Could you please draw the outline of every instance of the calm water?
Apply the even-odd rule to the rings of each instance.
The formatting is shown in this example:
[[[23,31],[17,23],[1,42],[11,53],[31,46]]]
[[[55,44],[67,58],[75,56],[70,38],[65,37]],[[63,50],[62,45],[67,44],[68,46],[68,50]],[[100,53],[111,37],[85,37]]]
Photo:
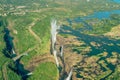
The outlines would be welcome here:
[[[120,0],[109,0],[107,1],[118,3],[119,5],[120,1]]]
[[[102,20],[100,19],[104,19],[111,18],[109,17],[113,14],[120,14],[120,10],[114,10],[110,11],[107,11],[95,12],[92,14],[81,18],[83,19],[87,19],[96,18]]]
[[[94,12],[93,14],[81,17],[77,17],[73,19],[67,19],[67,21],[68,21],[70,26],[72,26],[72,23],[76,22],[74,23],[80,23],[80,22],[84,24],[84,29],[83,27],[80,31],[88,30],[92,30],[92,26],[90,24],[86,23],[85,19],[86,20],[91,19],[100,19],[98,20],[106,19],[110,19],[111,17],[111,15],[116,14],[120,14],[120,10],[114,10],[110,11],[104,11]]]
[[[120,0],[112,0],[115,1],[113,2],[120,3]]]

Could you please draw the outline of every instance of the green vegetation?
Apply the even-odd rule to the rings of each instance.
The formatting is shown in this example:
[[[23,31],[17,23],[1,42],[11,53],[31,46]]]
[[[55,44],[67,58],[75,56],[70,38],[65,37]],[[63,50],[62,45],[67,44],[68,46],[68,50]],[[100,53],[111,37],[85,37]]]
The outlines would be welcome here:
[[[21,76],[20,76],[14,72],[14,71],[7,67],[7,73],[8,75],[7,76],[9,80],[15,80],[13,79],[17,80],[21,80]]]
[[[9,26],[12,26],[10,27],[11,33],[14,37],[14,41],[17,43],[14,44],[17,50],[20,54],[25,51],[29,48],[30,48],[36,44],[35,40],[31,34],[29,33],[28,28],[28,27],[33,20],[34,20],[32,16],[30,17],[31,16],[26,14],[25,16],[16,16],[18,17],[10,16],[8,18]]]
[[[2,80],[3,78],[2,74],[3,76],[2,72],[2,68],[4,65],[4,64],[7,60],[7,59],[3,53],[2,52],[5,47],[4,39],[4,35],[3,31],[5,26],[7,25],[3,24],[5,23],[4,20],[4,18],[2,17],[0,17],[0,79]],[[1,45],[2,45],[2,46],[1,47]]]
[[[38,79],[45,80],[58,80],[59,75],[58,77],[58,71],[56,71],[57,67],[52,63],[50,63],[46,62],[48,63],[43,63],[39,65],[33,73],[33,76],[29,76],[31,77],[27,80],[35,80],[33,79],[40,80]],[[37,76],[37,77],[36,78],[36,76]],[[56,78],[56,76],[57,76],[57,77]]]
[[[120,22],[119,19],[120,19],[120,15],[116,14],[111,15],[110,19],[102,19],[102,20],[98,20],[98,19],[92,19],[92,20],[91,19],[86,21],[87,23],[91,23],[93,27],[93,30],[92,31],[85,31],[84,33],[87,33],[87,34],[98,34],[98,35],[103,35],[105,33],[109,32],[113,27],[119,25],[119,22]],[[93,24],[92,23],[93,23]]]
[[[105,80],[112,80],[110,79],[115,80],[119,80],[120,78],[117,76],[120,76],[120,70],[119,72],[120,67],[119,64],[116,68],[115,72],[112,74],[114,75],[112,75],[108,78]]]

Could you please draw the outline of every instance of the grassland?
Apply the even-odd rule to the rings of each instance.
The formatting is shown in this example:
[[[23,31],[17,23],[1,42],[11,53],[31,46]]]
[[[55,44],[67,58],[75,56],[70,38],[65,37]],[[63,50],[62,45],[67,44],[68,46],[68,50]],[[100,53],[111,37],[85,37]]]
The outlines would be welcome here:
[[[58,72],[57,70],[56,72],[57,68],[53,63],[43,63],[39,65],[33,73],[34,73],[33,76],[29,76],[31,77],[27,80],[35,80],[33,79],[40,80],[38,79],[45,80],[58,80],[59,74],[58,76]],[[36,76],[37,76],[37,77],[36,78]],[[57,77],[56,78],[56,76],[57,76]]]

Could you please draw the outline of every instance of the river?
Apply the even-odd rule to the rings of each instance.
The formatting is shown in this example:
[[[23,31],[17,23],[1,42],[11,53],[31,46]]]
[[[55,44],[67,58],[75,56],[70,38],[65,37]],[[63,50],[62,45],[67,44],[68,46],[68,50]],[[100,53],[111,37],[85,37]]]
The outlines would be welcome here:
[[[117,3],[120,3],[120,0],[111,0]]]
[[[89,25],[91,24],[86,23],[85,19],[86,20],[91,19],[100,19],[98,20],[106,19],[110,19],[110,16],[114,14],[116,14],[120,15],[120,10],[114,10],[110,11],[106,11],[94,12],[93,14],[86,16],[80,16],[73,19],[67,19],[68,23],[70,24],[69,26],[65,25],[63,25],[62,29],[60,31],[61,34],[67,34],[75,36],[79,41],[81,41],[85,42],[85,44],[91,47],[91,51],[87,53],[88,56],[92,56],[105,52],[109,53],[108,54],[107,56],[103,58],[101,57],[100,59],[104,60],[105,62],[107,57],[108,58],[112,56],[112,52],[115,52],[120,53],[120,40],[110,38],[102,35],[100,37],[99,35],[97,36],[98,35],[95,36],[87,34],[82,33],[81,31],[86,30],[92,30],[93,26]],[[115,66],[107,62],[105,63],[107,64],[109,68],[112,72],[103,78],[104,79],[108,77],[113,73],[114,73],[115,69]],[[76,29],[76,30],[71,27],[72,25],[72,23],[78,24],[79,23],[83,23],[84,25],[84,27],[79,29]],[[91,42],[95,42],[96,44],[100,44],[99,46],[95,46],[91,45]],[[116,2],[120,3],[120,0],[114,0],[114,2]],[[108,45],[111,44],[113,45]]]
[[[88,19],[95,18],[100,20],[105,19],[111,18],[109,17],[113,14],[120,14],[120,10],[114,10],[110,11],[105,11],[95,12],[92,14],[84,17],[80,17],[85,20]]]
[[[95,12],[92,14],[85,16],[80,16],[73,19],[67,19],[68,22],[71,27],[73,22],[74,23],[76,24],[79,23],[83,23],[84,25],[84,27],[79,29],[79,31],[90,30],[94,29],[93,28],[92,25],[89,24],[85,21],[91,19],[96,19],[100,20],[105,19],[111,19],[111,15],[118,14],[119,15],[120,14],[120,10],[112,10],[110,11],[103,11]]]

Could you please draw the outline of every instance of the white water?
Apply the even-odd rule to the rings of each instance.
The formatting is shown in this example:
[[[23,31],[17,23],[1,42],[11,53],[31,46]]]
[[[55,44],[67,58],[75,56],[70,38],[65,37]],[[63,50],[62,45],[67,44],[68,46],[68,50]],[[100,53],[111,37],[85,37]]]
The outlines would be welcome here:
[[[55,49],[53,52],[55,59],[57,67],[59,67],[59,62],[57,56],[57,51]]]
[[[63,55],[63,45],[61,47],[60,54],[61,58]]]
[[[71,73],[69,73],[67,78],[66,79],[66,80],[70,80],[72,76],[73,70],[72,68],[70,72]]]
[[[88,3],[90,0],[87,0]]]
[[[29,76],[33,74],[32,72],[31,72],[26,75]]]
[[[52,44],[51,42],[52,46],[53,51],[54,49],[56,40],[57,32],[58,34],[57,30],[61,27],[57,25],[57,21],[53,19],[51,22],[51,34]]]
[[[14,50],[12,48],[12,53],[15,54],[16,54]]]
[[[52,47],[51,45],[52,51],[52,52],[54,56],[56,63],[57,67],[59,67],[59,62],[57,56],[57,52],[55,48],[56,38],[58,32],[56,31],[61,27],[57,25],[57,22],[54,18],[51,22],[51,43]]]

